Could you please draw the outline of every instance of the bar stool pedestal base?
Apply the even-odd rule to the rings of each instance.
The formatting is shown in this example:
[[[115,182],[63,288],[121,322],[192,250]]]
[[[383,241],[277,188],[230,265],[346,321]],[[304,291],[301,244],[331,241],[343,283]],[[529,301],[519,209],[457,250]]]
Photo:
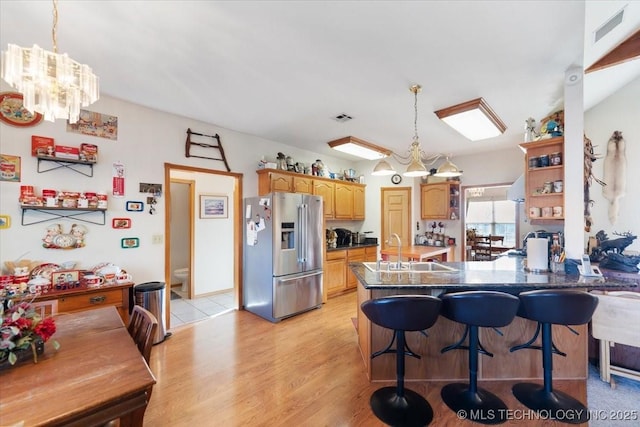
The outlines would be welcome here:
[[[497,396],[486,390],[479,388],[475,393],[470,391],[469,384],[459,383],[453,383],[443,387],[441,391],[441,397],[448,407],[460,415],[464,414],[465,418],[478,423],[491,425],[504,423],[507,419],[508,415],[508,408],[504,402]]]
[[[554,419],[571,424],[579,424],[587,422],[589,418],[588,408],[571,396],[561,391],[547,391],[543,385],[531,383],[520,383],[513,386],[512,390],[515,397],[523,404],[529,408],[538,411],[544,411],[549,418]]]
[[[424,426],[430,423],[433,418],[433,410],[429,404],[420,394],[408,389],[404,389],[404,397],[398,396],[396,387],[384,387],[375,391],[372,395],[370,401],[371,408],[376,416],[385,423],[391,426]]]

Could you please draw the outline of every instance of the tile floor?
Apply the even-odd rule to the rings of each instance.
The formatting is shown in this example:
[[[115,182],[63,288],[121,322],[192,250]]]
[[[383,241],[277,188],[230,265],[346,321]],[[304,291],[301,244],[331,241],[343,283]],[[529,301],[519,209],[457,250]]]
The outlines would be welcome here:
[[[190,323],[206,319],[236,309],[235,303],[233,299],[233,290],[231,289],[223,293],[207,296],[199,297],[195,299],[186,299],[182,298],[170,300],[170,321],[171,329]],[[182,294],[178,288],[171,289],[173,293]]]

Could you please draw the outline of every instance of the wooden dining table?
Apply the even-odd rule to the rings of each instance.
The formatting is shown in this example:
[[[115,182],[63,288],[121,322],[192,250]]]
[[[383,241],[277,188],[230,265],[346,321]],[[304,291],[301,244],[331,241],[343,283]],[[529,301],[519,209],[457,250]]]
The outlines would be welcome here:
[[[50,340],[45,345],[44,354],[38,357],[38,363],[24,362],[19,365],[0,371],[0,426],[83,426],[98,425],[120,418],[120,426],[142,426],[144,413],[156,381],[147,364],[135,345],[115,307],[105,307],[81,312],[59,314],[55,316],[57,330],[52,338],[58,341],[60,348],[55,350]]]

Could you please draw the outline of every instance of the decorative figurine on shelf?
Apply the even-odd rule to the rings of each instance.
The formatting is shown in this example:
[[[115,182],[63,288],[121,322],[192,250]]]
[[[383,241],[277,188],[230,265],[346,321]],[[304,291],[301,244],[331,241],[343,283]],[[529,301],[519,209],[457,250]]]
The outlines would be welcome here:
[[[536,130],[536,122],[534,118],[530,117],[525,121],[525,129],[524,142],[531,142],[540,137],[540,135]]]
[[[279,152],[277,154],[277,168],[281,170],[287,170],[286,156],[283,153]]]
[[[85,241],[84,243],[85,236],[88,232],[88,229],[83,225],[77,224],[73,224],[71,228],[70,234],[75,238],[75,247],[80,248],[85,246]]]
[[[289,171],[295,171],[294,164],[293,160],[291,156],[286,156],[285,160],[286,166],[286,170]]]
[[[317,159],[315,163],[314,164],[316,168],[316,175],[321,177],[325,177],[328,175],[327,172],[327,171],[323,163],[320,159]]]

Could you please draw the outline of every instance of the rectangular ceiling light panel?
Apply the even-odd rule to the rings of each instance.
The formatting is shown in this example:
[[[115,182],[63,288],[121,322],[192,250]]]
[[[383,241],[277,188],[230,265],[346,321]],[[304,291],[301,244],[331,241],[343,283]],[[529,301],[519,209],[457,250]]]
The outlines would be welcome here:
[[[330,147],[339,151],[369,160],[375,160],[385,158],[391,154],[391,150],[387,149],[357,138],[351,136],[332,141],[328,143]]]
[[[455,130],[472,141],[476,141],[498,136],[502,134],[507,128],[502,121],[482,98],[478,98],[461,104],[436,111],[436,115]]]

